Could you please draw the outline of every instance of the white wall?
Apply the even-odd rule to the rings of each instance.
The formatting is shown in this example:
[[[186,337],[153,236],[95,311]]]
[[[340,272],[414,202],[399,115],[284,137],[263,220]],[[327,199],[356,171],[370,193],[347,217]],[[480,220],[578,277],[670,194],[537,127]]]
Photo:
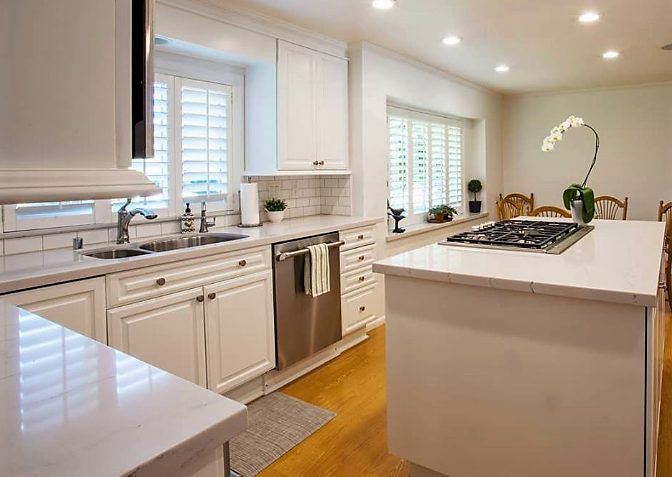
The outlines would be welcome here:
[[[426,110],[472,119],[465,166],[465,180],[475,177],[483,179],[485,188],[482,199],[487,210],[494,210],[495,196],[502,188],[501,147],[501,96],[479,87],[459,80],[432,68],[404,58],[375,46],[366,44],[350,47],[350,153],[353,176],[353,211],[355,215],[378,216],[386,215],[388,157],[387,106],[388,100]],[[379,244],[385,244],[386,227],[382,224],[379,231]],[[387,253],[382,246],[381,256]]]
[[[504,155],[504,192],[535,192],[535,205],[561,205],[561,193],[568,184],[583,180],[592,158],[594,137],[588,129],[571,130],[550,154],[541,152],[541,143],[551,128],[570,115],[580,116],[600,133],[601,144],[598,160],[589,181],[596,194],[630,198],[628,218],[655,220],[658,202],[672,200],[672,84],[666,84],[597,91],[514,96],[505,98],[503,147]]]

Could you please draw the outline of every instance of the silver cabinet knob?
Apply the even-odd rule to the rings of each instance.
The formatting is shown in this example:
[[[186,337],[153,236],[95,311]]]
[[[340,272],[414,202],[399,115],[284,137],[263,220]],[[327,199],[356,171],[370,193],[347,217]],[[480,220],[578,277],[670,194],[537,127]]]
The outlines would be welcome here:
[[[364,312],[366,309],[366,307],[364,306],[360,306],[359,309],[360,312]]]
[[[216,293],[212,292],[214,293],[210,293],[209,292],[208,297],[210,300],[214,300],[216,297]]]
[[[365,260],[365,256],[363,255],[361,256],[360,257],[359,255],[358,260],[361,261]]]
[[[202,302],[204,301],[204,296],[202,295],[196,297],[197,302],[201,303]]]
[[[360,282],[362,282],[366,279],[365,278],[364,276],[360,276],[359,279]]]
[[[243,259],[238,262],[239,266],[244,267],[246,266],[247,262],[245,259]]]
[[[166,283],[166,279],[164,278],[159,278],[156,280],[156,284],[159,286],[164,286]]]
[[[363,234],[359,234],[361,235],[358,235],[357,239],[359,240],[363,240],[364,239],[364,235]]]
[[[319,164],[320,163],[316,160],[311,163],[315,166],[318,166]]]
[[[320,166],[324,166],[325,164],[325,162],[323,161],[319,161],[318,164]]]

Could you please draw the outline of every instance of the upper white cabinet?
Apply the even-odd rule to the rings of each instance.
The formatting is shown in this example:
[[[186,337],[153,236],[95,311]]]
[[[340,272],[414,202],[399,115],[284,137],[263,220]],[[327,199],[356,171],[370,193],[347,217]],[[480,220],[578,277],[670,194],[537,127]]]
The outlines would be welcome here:
[[[278,42],[278,171],[289,171],[339,170],[348,168],[348,110],[347,61],[343,59],[283,41]]]
[[[122,197],[153,192],[157,189],[143,174],[128,169],[138,141],[148,138],[136,129],[135,137],[132,126],[139,107],[144,109],[145,119],[151,123],[151,99],[139,93],[137,74],[145,72],[151,83],[151,49],[137,52],[138,34],[151,32],[152,0],[132,0],[0,0],[0,62],[3,66],[0,84],[0,203],[35,202],[39,201]],[[148,59],[132,68],[132,52]],[[141,14],[146,21],[136,28],[132,28],[132,14],[137,21]]]
[[[71,282],[3,295],[1,299],[86,336],[93,338],[103,343],[107,343],[105,279],[101,277]]]

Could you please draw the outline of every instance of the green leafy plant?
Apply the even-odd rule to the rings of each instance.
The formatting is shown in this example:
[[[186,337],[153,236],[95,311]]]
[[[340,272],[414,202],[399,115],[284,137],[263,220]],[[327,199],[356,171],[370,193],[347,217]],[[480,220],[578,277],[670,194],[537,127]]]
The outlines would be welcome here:
[[[467,187],[469,192],[474,194],[474,201],[478,200],[477,199],[477,193],[481,192],[482,188],[482,184],[480,180],[476,179],[471,179],[468,183]]]
[[[276,212],[283,211],[287,208],[287,204],[285,200],[275,198],[271,198],[264,201],[264,207],[266,211],[271,212]]]
[[[600,140],[599,135],[595,129],[589,125],[585,123],[583,119],[579,117],[569,116],[565,121],[551,130],[550,135],[543,140],[542,151],[547,152],[553,151],[556,143],[562,140],[564,133],[571,128],[576,128],[585,127],[591,130],[595,136],[595,146],[593,159],[584,180],[581,184],[571,184],[563,193],[563,202],[566,209],[571,210],[572,203],[577,200],[582,200],[582,218],[583,222],[588,223],[593,219],[595,214],[594,199],[594,191],[586,185],[589,177],[595,165],[600,144]]]
[[[429,215],[444,215],[450,217],[458,214],[456,209],[446,204],[443,204],[436,206],[429,209]]]

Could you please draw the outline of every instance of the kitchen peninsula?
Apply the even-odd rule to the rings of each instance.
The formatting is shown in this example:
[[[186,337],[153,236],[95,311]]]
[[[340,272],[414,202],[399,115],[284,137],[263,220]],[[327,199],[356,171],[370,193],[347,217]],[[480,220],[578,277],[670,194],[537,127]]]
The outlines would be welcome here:
[[[389,452],[411,462],[411,476],[498,477],[596,477],[654,476],[664,335],[664,297],[659,283],[664,223],[596,220],[592,231],[558,255],[524,251],[432,245],[388,258],[374,264],[374,271],[385,274]]]

